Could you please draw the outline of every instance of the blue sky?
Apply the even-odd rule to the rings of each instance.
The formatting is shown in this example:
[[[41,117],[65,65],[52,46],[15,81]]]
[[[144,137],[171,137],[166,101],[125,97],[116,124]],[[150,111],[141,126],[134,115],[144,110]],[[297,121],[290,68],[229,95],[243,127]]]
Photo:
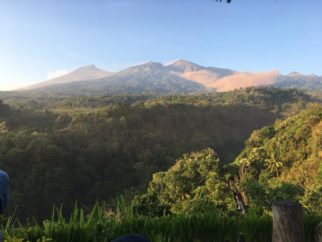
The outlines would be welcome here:
[[[54,76],[87,64],[94,64],[103,69],[114,71],[150,60],[164,63],[182,58],[207,66],[225,67],[246,71],[265,71],[276,69],[284,73],[293,71],[322,74],[322,0],[232,0],[231,4],[218,3],[213,0],[27,0],[0,0],[0,90],[6,90],[45,80],[49,76]]]

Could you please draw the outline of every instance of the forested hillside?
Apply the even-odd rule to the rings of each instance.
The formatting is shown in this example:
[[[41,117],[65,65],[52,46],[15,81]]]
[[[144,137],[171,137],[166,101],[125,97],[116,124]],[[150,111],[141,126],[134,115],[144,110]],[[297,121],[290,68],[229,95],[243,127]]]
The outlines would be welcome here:
[[[244,142],[254,130],[273,123],[278,118],[296,113],[314,100],[307,95],[295,90],[263,89],[250,88],[226,93],[184,96],[171,96],[155,98],[143,96],[119,97],[115,99],[107,97],[85,97],[48,99],[26,99],[22,102],[10,99],[11,109],[7,105],[1,104],[0,167],[10,173],[12,180],[12,210],[17,207],[17,215],[21,217],[40,216],[48,216],[53,205],[64,203],[64,208],[71,208],[76,200],[85,207],[97,201],[110,201],[126,191],[129,196],[145,188],[154,172],[163,171],[173,165],[175,160],[183,154],[209,147],[216,151],[221,162],[226,163],[233,161],[243,148]]]
[[[268,209],[273,199],[287,199],[300,200],[306,209],[312,212],[321,212],[322,195],[322,106],[312,106],[312,107],[300,113],[285,120],[279,120],[273,126],[269,126],[254,132],[246,142],[246,147],[238,157],[234,163],[239,167],[239,176],[241,184],[247,196],[245,202],[252,207],[259,207]]]
[[[234,214],[237,208],[240,212],[253,213],[259,215],[270,212],[272,202],[278,200],[289,200],[300,201],[308,213],[322,214],[322,109],[321,105],[314,105],[299,114],[286,119],[278,120],[274,125],[265,127],[252,133],[246,143],[246,147],[232,164],[226,165],[220,162],[218,155],[210,148],[183,155],[168,171],[155,173],[146,193],[135,198],[132,204],[138,213],[145,215],[159,216],[165,213],[173,213],[177,214],[186,213],[193,213],[197,214],[216,211],[221,211],[221,213]]]

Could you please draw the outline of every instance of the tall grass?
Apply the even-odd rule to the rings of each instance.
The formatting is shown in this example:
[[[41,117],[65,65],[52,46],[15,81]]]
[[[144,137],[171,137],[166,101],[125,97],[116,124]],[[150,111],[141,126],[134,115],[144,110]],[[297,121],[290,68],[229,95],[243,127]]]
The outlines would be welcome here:
[[[157,218],[137,216],[133,213],[132,209],[121,200],[116,213],[108,213],[104,206],[95,205],[89,214],[85,214],[83,210],[75,206],[74,210],[69,218],[63,217],[61,209],[54,209],[50,220],[46,220],[41,223],[34,223],[33,225],[23,226],[18,222],[14,222],[10,218],[4,228],[6,237],[8,242],[20,242],[24,241],[37,242],[108,242],[118,236],[135,233],[139,233],[144,235],[154,242],[224,242],[229,241],[233,242],[237,241],[239,234],[243,233],[247,242],[267,242],[271,241],[272,233],[272,220],[270,216],[257,217],[253,215],[248,215],[240,217],[228,217],[221,214],[217,214],[213,213],[196,215],[169,215]],[[305,216],[305,230],[307,241],[314,242],[314,229],[322,218],[317,216]]]

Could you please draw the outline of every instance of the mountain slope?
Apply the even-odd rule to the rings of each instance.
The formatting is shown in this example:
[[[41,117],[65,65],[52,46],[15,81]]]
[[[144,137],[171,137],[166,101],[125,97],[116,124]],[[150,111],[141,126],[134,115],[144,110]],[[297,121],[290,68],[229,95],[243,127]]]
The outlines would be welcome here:
[[[185,79],[194,81],[203,85],[211,89],[216,87],[215,83],[221,78],[234,74],[234,71],[227,69],[211,67],[204,67],[185,60],[178,60],[166,66],[172,72]]]
[[[168,68],[159,63],[149,62],[148,63],[123,70],[113,75],[90,81],[92,82],[83,81],[51,86],[38,89],[40,91],[57,92],[67,94],[72,94],[76,92],[80,93],[99,94],[107,94],[126,93],[131,94],[138,93],[161,94],[168,94],[197,92],[204,91],[206,88],[202,85],[192,81],[183,78],[168,71]]]
[[[33,85],[32,85],[22,89],[25,90],[29,90],[43,88],[49,87],[54,85],[63,84],[81,81],[87,81],[101,78],[106,77],[112,75],[112,73],[99,69],[94,65],[87,65],[89,66],[84,66],[77,69],[73,71],[68,74],[55,78]]]
[[[307,90],[312,91],[322,90],[322,76],[318,76],[313,74],[311,75],[305,75],[298,73],[294,73],[294,72],[287,75],[280,75],[278,78],[278,82],[274,84],[275,87],[284,88],[295,88]]]
[[[207,67],[201,66],[186,60],[180,59],[166,66],[169,70],[178,73],[196,72],[201,71],[206,71],[213,74],[214,75],[219,78],[233,74],[234,72],[233,70],[221,68],[211,67]]]
[[[167,66],[171,71],[184,78],[190,80],[192,80],[205,86],[209,89],[219,91],[219,92],[226,91],[230,91],[236,89],[249,87],[254,86],[265,86],[274,84],[278,81],[277,77],[279,75],[277,71],[263,72],[258,73],[242,72],[235,71],[228,69],[212,67],[204,67],[185,60],[179,60]]]

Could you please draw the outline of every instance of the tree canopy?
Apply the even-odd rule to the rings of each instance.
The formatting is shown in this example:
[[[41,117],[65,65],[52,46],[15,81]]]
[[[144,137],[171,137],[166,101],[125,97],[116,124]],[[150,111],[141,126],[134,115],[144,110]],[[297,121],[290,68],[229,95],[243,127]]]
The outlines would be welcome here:
[[[289,200],[300,201],[303,205],[307,212],[321,214],[322,194],[322,108],[319,104],[313,106],[297,115],[278,121],[272,126],[267,126],[259,130],[254,131],[246,143],[246,147],[232,164],[224,165],[220,162],[217,154],[211,149],[206,149],[184,155],[169,169],[165,172],[159,172],[154,174],[146,193],[134,199],[133,206],[140,214],[145,214],[158,211],[153,215],[160,215],[161,210],[174,213],[194,213],[209,212],[219,210],[225,213],[235,213],[240,201],[251,213],[262,214],[270,210],[272,202],[278,200]]]
[[[273,88],[259,89],[250,88],[224,93],[197,95],[156,97],[139,96],[95,97],[75,97],[71,98],[51,97],[37,97],[30,99],[6,99],[6,103],[10,103],[10,107],[6,104],[0,105],[0,167],[10,173],[12,184],[12,210],[17,209],[16,214],[20,217],[40,216],[44,217],[49,214],[54,204],[59,205],[64,202],[64,209],[73,209],[75,200],[86,206],[90,206],[98,200],[112,202],[115,197],[123,193],[130,196],[143,189],[148,183],[153,173],[166,170],[174,164],[175,160],[192,151],[202,150],[208,147],[214,150],[222,163],[228,163],[234,160],[243,149],[244,142],[254,130],[273,123],[277,118],[295,113],[304,108],[312,99],[307,95],[295,90],[281,90]],[[152,201],[155,197],[145,197]],[[277,168],[272,164],[271,169]]]

